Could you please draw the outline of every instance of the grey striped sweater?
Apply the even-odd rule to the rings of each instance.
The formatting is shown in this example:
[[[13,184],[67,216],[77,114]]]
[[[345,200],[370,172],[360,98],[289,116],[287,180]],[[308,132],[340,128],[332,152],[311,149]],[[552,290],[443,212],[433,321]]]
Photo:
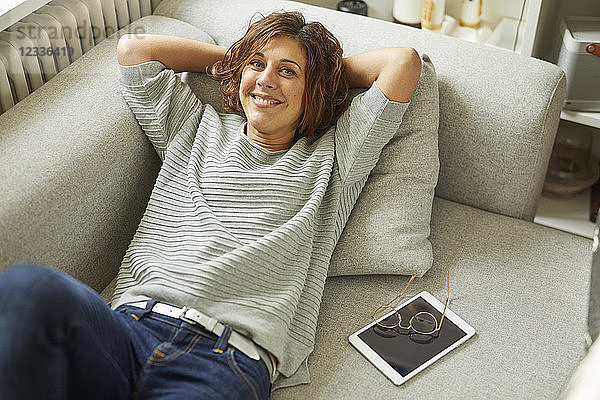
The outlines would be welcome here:
[[[123,96],[163,162],[145,212],[121,265],[112,307],[152,297],[176,305],[193,307],[226,323],[272,353],[278,360],[278,377],[272,388],[309,382],[307,358],[313,349],[318,312],[331,255],[358,196],[383,147],[396,132],[408,103],[389,102],[374,82],[369,90],[356,97],[334,126],[318,139],[299,138],[289,150],[269,151],[252,142],[245,134],[246,121],[241,115],[217,113],[211,105],[201,103],[180,77],[157,60],[133,66],[120,66],[120,85]]]

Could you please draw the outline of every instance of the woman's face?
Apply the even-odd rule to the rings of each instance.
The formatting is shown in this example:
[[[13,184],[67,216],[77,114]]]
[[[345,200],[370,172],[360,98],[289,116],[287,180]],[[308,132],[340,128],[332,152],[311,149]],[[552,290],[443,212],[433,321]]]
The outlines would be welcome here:
[[[269,136],[289,136],[293,137],[303,112],[303,97],[305,85],[305,76],[306,60],[303,48],[293,39],[285,37],[274,37],[258,52],[253,56],[243,70],[240,84],[239,95],[242,106],[248,121],[248,128]]]

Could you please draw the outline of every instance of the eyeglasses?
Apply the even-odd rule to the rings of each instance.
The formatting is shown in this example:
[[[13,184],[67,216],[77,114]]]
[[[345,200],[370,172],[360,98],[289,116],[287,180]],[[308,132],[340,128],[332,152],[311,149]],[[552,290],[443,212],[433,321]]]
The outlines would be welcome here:
[[[405,330],[399,333],[409,333],[413,332],[419,335],[426,335],[430,336],[434,335],[440,331],[445,315],[445,313],[449,299],[449,271],[446,272],[447,290],[447,297],[439,323],[436,317],[428,311],[422,311],[415,314],[410,318],[408,326],[402,326],[402,318],[400,314],[391,304],[395,302],[398,298],[402,297],[411,283],[415,278],[417,274],[413,274],[401,293],[392,300],[386,304],[381,306],[371,315],[371,319],[377,321],[376,325],[380,328],[391,331],[398,329]],[[381,317],[390,311],[394,311],[391,315],[386,318],[380,320]]]

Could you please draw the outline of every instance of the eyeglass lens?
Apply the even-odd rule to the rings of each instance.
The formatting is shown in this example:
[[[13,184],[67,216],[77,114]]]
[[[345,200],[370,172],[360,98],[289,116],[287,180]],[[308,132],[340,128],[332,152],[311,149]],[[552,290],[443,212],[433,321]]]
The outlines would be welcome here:
[[[398,327],[400,320],[398,313],[394,313],[389,316],[377,322],[377,325],[383,328],[393,329],[394,328]]]
[[[435,317],[431,314],[427,312],[421,312],[416,314],[411,318],[410,325],[415,332],[423,334],[431,334],[435,332],[437,328],[437,321]]]

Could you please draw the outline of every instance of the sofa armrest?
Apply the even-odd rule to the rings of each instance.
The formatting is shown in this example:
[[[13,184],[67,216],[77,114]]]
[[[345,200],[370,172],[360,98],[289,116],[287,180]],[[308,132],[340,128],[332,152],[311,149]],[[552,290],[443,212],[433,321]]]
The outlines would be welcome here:
[[[440,93],[440,123],[439,140],[441,170],[436,194],[440,197],[490,211],[526,220],[533,220],[543,185],[559,121],[566,90],[566,79],[564,73],[557,66],[537,59],[521,56],[502,50],[460,41],[453,38],[444,38],[439,45],[431,50],[441,65],[438,72]]]
[[[30,95],[0,116],[0,181],[3,189],[0,193],[0,271],[13,265],[28,262],[41,263],[64,271],[100,292],[113,279],[144,211],[160,167],[160,160],[123,98],[118,87],[119,77],[115,46],[121,34],[132,32],[158,33],[174,35],[212,42],[206,34],[183,22],[165,17],[149,16],[138,20],[97,45]]]

